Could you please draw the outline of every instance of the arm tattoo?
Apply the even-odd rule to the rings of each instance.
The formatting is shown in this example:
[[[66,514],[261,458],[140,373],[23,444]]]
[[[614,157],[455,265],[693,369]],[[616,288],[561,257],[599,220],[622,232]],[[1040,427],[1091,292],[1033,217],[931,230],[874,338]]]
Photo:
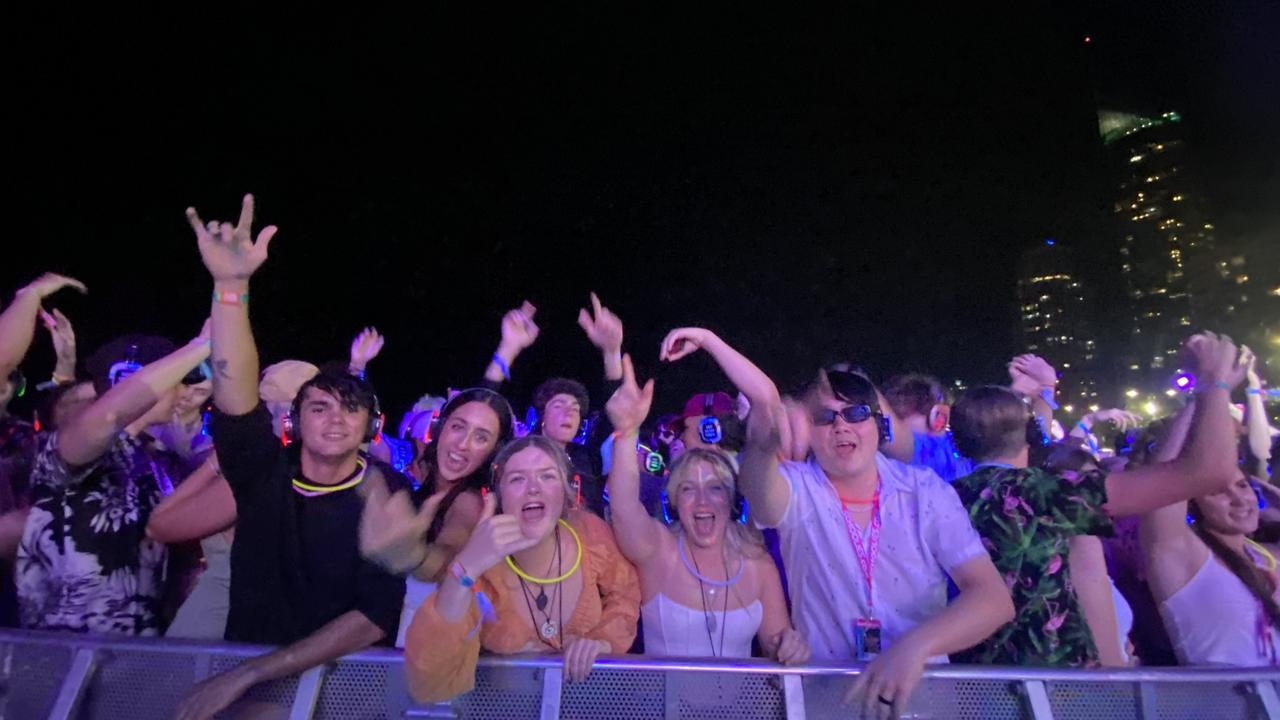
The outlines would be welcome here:
[[[227,370],[228,364],[228,360],[221,358],[215,358],[213,363],[218,377],[225,380],[230,380],[231,377]]]

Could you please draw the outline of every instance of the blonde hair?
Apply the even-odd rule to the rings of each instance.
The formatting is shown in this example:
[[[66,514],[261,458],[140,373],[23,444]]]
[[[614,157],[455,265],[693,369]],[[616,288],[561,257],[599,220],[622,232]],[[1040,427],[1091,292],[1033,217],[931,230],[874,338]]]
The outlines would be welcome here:
[[[570,479],[574,473],[571,462],[563,447],[554,441],[542,435],[527,435],[506,444],[495,456],[491,470],[491,491],[497,493],[500,502],[500,487],[504,469],[508,461],[516,454],[526,449],[533,448],[541,451],[551,459],[560,477],[564,493],[564,501],[560,516],[566,518],[575,505],[575,492]]]
[[[734,499],[741,496],[737,488],[737,471],[731,459],[722,452],[710,449],[695,448],[685,450],[672,465],[665,488],[668,503],[674,508],[673,498],[678,485],[686,479],[698,462],[704,462],[710,466],[714,477],[724,483],[730,490],[730,509],[736,511]],[[763,538],[749,518],[745,524],[737,521],[738,517],[732,517],[726,525],[726,539],[731,547],[744,553],[750,549],[763,548]],[[669,527],[675,535],[680,533],[682,527],[678,517],[671,512],[672,521]],[[745,506],[745,497],[741,500]]]

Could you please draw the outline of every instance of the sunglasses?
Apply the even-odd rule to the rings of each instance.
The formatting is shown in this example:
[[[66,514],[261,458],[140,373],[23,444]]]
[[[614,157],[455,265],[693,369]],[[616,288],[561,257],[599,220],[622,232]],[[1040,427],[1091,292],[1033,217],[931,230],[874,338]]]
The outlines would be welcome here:
[[[875,414],[869,405],[862,404],[848,406],[838,411],[827,409],[817,411],[812,418],[815,425],[821,426],[832,425],[838,415],[848,423],[855,424],[864,422]]]

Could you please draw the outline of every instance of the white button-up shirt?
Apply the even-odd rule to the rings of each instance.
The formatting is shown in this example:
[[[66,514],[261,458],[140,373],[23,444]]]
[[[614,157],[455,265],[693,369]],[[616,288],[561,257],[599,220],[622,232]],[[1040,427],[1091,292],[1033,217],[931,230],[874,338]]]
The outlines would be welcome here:
[[[975,557],[988,555],[954,489],[928,468],[907,465],[877,454],[876,460],[881,482],[881,536],[873,570],[874,618],[881,623],[882,645],[885,650],[904,634],[943,610],[947,603],[947,573]],[[856,659],[853,627],[857,619],[873,617],[868,605],[867,583],[859,567],[836,491],[815,459],[805,463],[783,462],[779,470],[791,487],[789,503],[778,526],[795,624],[808,640],[814,659],[835,660]],[[945,663],[945,655],[930,660]]]

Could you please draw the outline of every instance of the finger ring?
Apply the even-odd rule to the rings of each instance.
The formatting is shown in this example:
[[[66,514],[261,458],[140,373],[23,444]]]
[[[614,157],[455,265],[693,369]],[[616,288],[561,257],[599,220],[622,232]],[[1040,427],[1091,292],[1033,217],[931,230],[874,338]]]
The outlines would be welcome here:
[[[878,695],[877,698],[880,703],[886,705],[892,705],[893,701],[885,698],[881,695]]]

